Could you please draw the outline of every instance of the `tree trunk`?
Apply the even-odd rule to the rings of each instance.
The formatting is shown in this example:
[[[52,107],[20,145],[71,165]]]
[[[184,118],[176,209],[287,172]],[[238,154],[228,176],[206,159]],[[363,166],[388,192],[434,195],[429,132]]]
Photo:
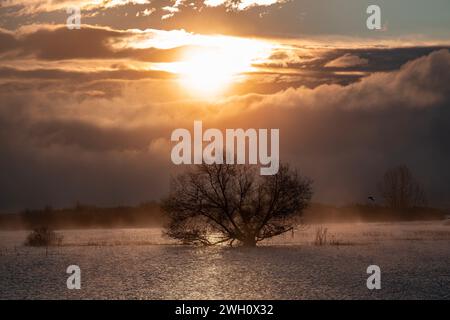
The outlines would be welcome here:
[[[256,239],[253,237],[249,237],[245,238],[242,242],[244,247],[256,247]]]

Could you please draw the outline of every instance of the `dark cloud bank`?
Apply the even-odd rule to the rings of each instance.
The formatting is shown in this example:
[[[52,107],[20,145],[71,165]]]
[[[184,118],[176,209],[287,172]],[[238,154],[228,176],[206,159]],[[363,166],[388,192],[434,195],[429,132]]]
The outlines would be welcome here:
[[[139,89],[144,84],[137,80],[133,85],[126,85],[112,97],[91,97],[78,100],[62,86],[55,89],[0,90],[0,209],[4,211],[50,204],[57,206],[71,205],[76,201],[101,205],[126,204],[158,198],[167,192],[170,175],[174,168],[170,163],[170,145],[167,141],[172,130],[179,127],[191,128],[193,119],[204,120],[204,127],[235,128],[280,128],[281,154],[282,160],[290,163],[315,181],[315,201],[339,203],[365,201],[367,195],[376,193],[375,185],[387,167],[403,163],[408,165],[426,188],[431,204],[450,207],[450,141],[450,54],[448,50],[440,50],[407,63],[396,71],[374,74],[348,85],[323,85],[311,89],[305,87],[287,89],[271,95],[249,95],[232,97],[216,103],[180,102],[168,103],[154,102]]]

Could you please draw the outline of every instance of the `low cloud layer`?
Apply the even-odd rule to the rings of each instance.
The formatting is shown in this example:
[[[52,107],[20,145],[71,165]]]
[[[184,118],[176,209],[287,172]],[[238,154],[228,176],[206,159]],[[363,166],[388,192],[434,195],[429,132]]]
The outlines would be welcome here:
[[[346,54],[342,56],[329,62],[325,65],[325,67],[344,68],[353,67],[364,66],[368,65],[368,59],[362,58],[358,56],[349,54]]]

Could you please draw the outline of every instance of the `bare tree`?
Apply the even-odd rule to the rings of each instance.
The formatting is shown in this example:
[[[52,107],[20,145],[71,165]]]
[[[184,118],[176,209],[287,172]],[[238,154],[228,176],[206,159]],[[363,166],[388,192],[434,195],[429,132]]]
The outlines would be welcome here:
[[[379,190],[387,205],[392,208],[397,209],[404,209],[423,206],[426,205],[426,199],[425,192],[421,184],[415,180],[409,168],[405,165],[401,165],[387,170],[382,181],[379,184]]]
[[[170,220],[166,233],[170,237],[181,240],[185,243],[194,244],[212,245],[222,243],[227,243],[231,245],[237,240],[244,246],[255,246],[257,242],[292,230],[294,218],[306,208],[312,196],[311,181],[300,176],[286,165],[281,165],[278,174],[270,176],[258,176],[255,166],[218,164],[208,165],[204,164],[195,166],[187,172],[173,179],[171,193],[163,202],[162,208],[168,215]]]

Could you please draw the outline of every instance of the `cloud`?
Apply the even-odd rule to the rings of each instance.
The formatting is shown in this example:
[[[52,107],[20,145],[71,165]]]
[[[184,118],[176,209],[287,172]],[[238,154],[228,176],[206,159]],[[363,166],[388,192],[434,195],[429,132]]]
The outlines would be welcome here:
[[[329,62],[324,66],[330,68],[345,68],[354,67],[365,66],[369,63],[368,59],[362,58],[358,56],[350,54],[346,54]]]
[[[158,79],[170,79],[175,77],[171,74],[163,71],[143,70],[131,70],[127,69],[121,70],[97,71],[89,71],[85,72],[81,71],[73,71],[61,69],[45,69],[41,68],[29,70],[23,70],[12,68],[0,68],[0,78],[17,79],[25,79],[29,80],[34,79],[47,79],[56,80],[79,81],[92,81],[104,79],[113,80],[119,79],[126,80]]]
[[[285,0],[241,0],[237,1],[227,0],[204,0],[204,4],[209,7],[214,7],[223,6],[237,10],[246,10],[253,7],[264,7],[279,3],[284,3],[287,1]]]
[[[166,6],[162,7],[162,10],[169,13],[164,14],[161,18],[163,20],[173,17],[174,15],[180,11],[180,6],[183,4],[184,0],[175,0],[172,6]]]
[[[450,126],[450,89],[447,84],[450,79],[450,54],[448,50],[441,50],[405,64],[399,71],[374,74],[350,85],[324,85],[312,89],[302,88],[286,90],[273,95],[248,97],[246,102],[238,100],[230,101],[230,105],[240,110],[239,117],[252,120],[252,127],[280,128],[282,159],[295,164],[306,174],[315,178],[316,198],[332,202],[363,201],[368,193],[376,193],[375,184],[387,167],[401,163],[409,164],[426,186],[434,203],[449,205],[450,188],[443,183],[439,183],[439,177],[445,177],[441,181],[450,178],[450,171],[445,164],[450,158],[450,143],[447,138]],[[226,122],[225,126],[237,127],[246,125],[242,120]]]
[[[145,4],[149,4],[151,0],[104,0],[100,1],[96,0],[60,0],[56,1],[40,0],[4,0],[2,3],[2,7],[7,8],[16,8],[17,10],[13,11],[13,15],[17,16],[30,15],[45,12],[50,12],[60,10],[64,10],[68,8],[74,7],[86,10],[106,9],[129,5]]]
[[[380,42],[380,37],[370,37],[366,28],[361,28],[361,15],[365,12],[358,1],[345,1],[340,4],[325,4],[321,1],[292,0],[194,0],[188,1],[166,0],[47,0],[3,0],[0,9],[0,26],[12,30],[29,23],[38,23],[61,24],[66,23],[68,16],[66,9],[73,6],[81,7],[82,23],[109,26],[117,29],[146,28],[163,29],[183,29],[194,32],[203,33],[266,37],[279,37],[304,39],[308,37],[338,35],[360,41]],[[379,34],[383,40],[403,41],[404,44],[412,45],[418,41],[448,43],[447,19],[433,19],[433,14],[423,15],[419,8],[410,8],[411,20],[398,21],[397,28]],[[443,8],[436,6],[430,6],[430,12],[448,12],[449,4],[442,4]],[[402,6],[392,6],[393,16],[403,17]],[[141,13],[147,10],[154,10],[151,19]],[[347,13],[346,19],[342,19],[342,11]],[[422,23],[412,23],[414,17]],[[336,45],[335,41],[329,41],[329,45]],[[172,18],[160,20],[163,16]],[[323,23],[324,14],[328,17]],[[162,8],[174,11],[170,13]],[[401,0],[407,5],[408,0]]]
[[[145,16],[149,16],[155,12],[156,10],[155,8],[151,8],[151,9],[146,8],[146,9],[140,12],[138,12],[137,11],[136,16],[141,16],[139,15]]]
[[[160,1],[154,4],[149,0],[106,0],[102,1],[94,0],[60,0],[56,1],[38,0],[4,0],[1,7],[9,9],[5,14],[16,18],[18,17],[31,16],[43,13],[50,12],[55,12],[75,7],[85,12],[84,17],[94,17],[101,11],[118,8],[126,8],[132,10],[134,6],[142,6],[151,4],[158,7],[152,8],[150,12],[148,8],[141,12],[138,11],[135,16],[143,15],[147,16],[157,10],[162,11],[161,19],[164,20],[172,17],[185,8],[196,10],[200,13],[203,6],[210,7],[217,7],[222,6],[228,9],[239,11],[247,10],[254,7],[265,7],[280,3],[285,3],[287,0],[241,0],[237,1],[229,0],[201,0],[188,3],[183,0],[170,0],[171,4],[167,6],[167,1]]]
[[[17,41],[14,35],[11,31],[5,30],[0,28],[0,43],[2,44],[0,47],[0,54],[9,50],[11,50],[11,48],[13,48],[17,47]]]
[[[406,163],[425,186],[433,203],[447,206],[450,196],[448,163],[450,159],[450,87],[450,54],[448,50],[441,50],[408,62],[396,71],[375,73],[349,85],[323,85],[313,88],[300,87],[283,90],[273,94],[247,94],[210,102],[190,100],[168,99],[161,89],[161,83],[141,80],[130,83],[120,83],[112,90],[116,95],[88,95],[78,100],[77,91],[63,83],[42,85],[36,82],[4,90],[0,85],[0,148],[2,152],[0,182],[0,209],[50,205],[69,205],[77,201],[106,205],[134,203],[149,199],[157,199],[167,191],[169,178],[174,169],[170,161],[170,148],[168,141],[171,131],[180,127],[191,128],[194,120],[203,120],[204,127],[231,128],[280,128],[281,160],[290,163],[315,181],[315,200],[336,203],[364,201],[368,195],[376,192],[376,183],[386,168],[401,163]],[[81,92],[101,89],[87,84],[75,88]],[[175,89],[169,85],[167,91]]]
[[[34,25],[22,28],[13,33],[5,30],[0,30],[0,40],[2,40],[2,45],[0,52],[11,52],[7,59],[32,57],[43,60],[90,59],[131,59],[148,62],[168,62],[177,60],[182,52],[186,50],[185,46],[175,47],[166,49],[151,47],[141,48],[133,46],[135,39],[145,37],[148,44],[151,38],[156,37],[161,33],[157,30],[148,30],[144,31],[130,30],[114,30],[109,28],[92,26],[84,26],[79,30],[70,30],[63,26],[46,26]]]

